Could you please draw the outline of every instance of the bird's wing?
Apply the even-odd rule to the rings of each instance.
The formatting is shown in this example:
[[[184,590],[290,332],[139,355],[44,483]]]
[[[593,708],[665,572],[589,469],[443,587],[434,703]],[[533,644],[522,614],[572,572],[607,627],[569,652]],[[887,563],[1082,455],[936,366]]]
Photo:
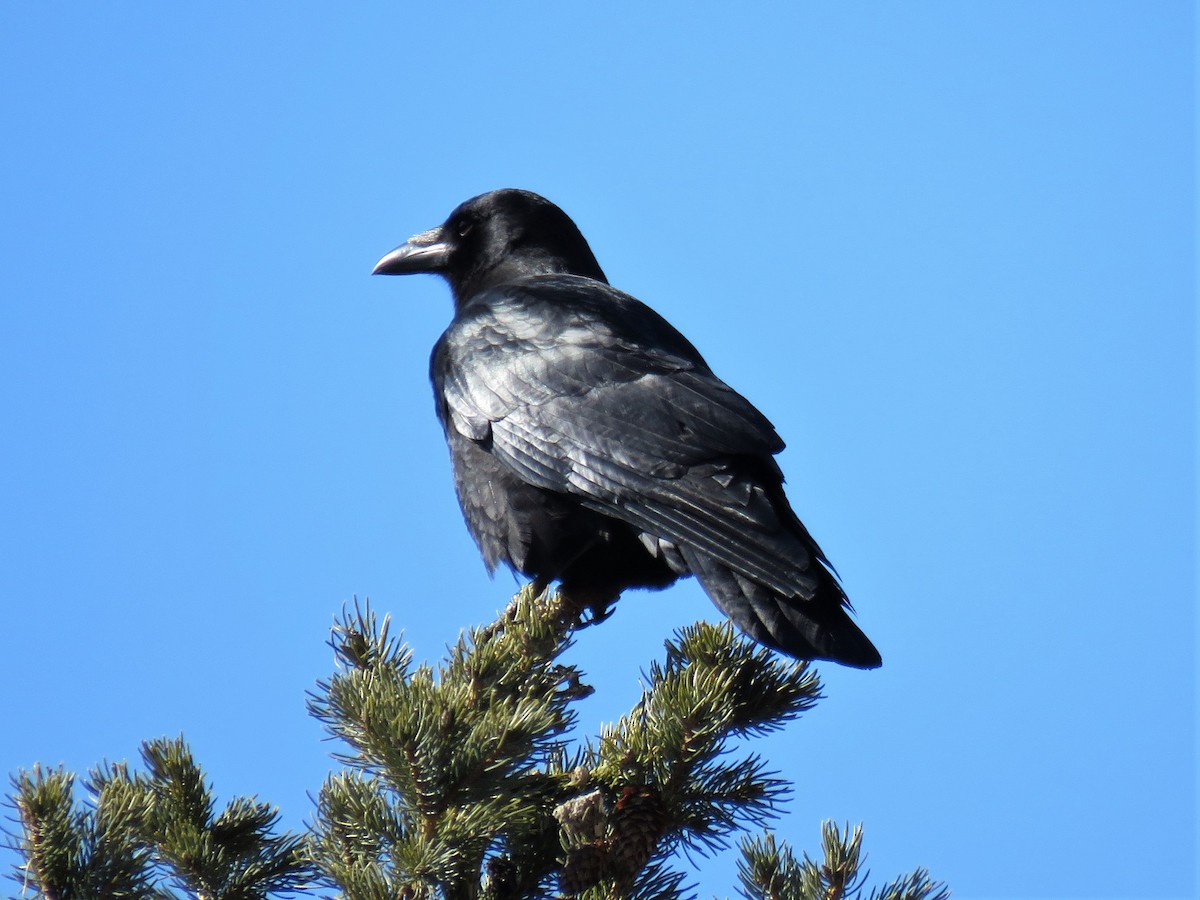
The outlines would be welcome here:
[[[808,550],[787,523],[791,510],[780,510],[779,471],[770,457],[784,446],[769,421],[742,397],[714,376],[689,343],[649,308],[607,286],[584,279],[554,278],[523,286],[496,288],[479,297],[453,324],[435,350],[433,373],[445,426],[487,446],[492,455],[528,484],[577,496],[586,506],[627,521],[649,534],[699,549],[735,570],[788,596],[811,597],[815,587]]]

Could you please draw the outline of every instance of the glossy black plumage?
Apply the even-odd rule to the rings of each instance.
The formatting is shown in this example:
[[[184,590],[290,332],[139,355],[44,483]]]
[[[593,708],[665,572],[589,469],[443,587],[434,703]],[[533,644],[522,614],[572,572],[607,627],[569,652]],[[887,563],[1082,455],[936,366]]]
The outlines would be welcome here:
[[[573,598],[601,610],[629,587],[662,588],[684,575],[695,574],[715,604],[752,638],[797,658],[823,658],[866,669],[880,665],[880,655],[847,614],[848,603],[823,554],[787,503],[775,455],[785,445],[759,410],[717,378],[693,346],[655,311],[610,286],[575,224],[552,203],[528,191],[502,190],[476,197],[457,208],[442,226],[416,236],[378,262],[375,274],[434,272],[449,280],[455,301],[455,317],[434,348],[430,366],[437,411],[445,431],[461,508],[489,569],[503,563],[546,584],[556,580]]]

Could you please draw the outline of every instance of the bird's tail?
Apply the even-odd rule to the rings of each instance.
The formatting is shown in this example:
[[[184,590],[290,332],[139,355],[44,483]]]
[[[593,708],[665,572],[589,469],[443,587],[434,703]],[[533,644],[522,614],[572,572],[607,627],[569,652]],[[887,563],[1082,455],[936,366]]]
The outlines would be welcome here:
[[[849,616],[844,592],[833,574],[814,559],[813,566],[818,588],[811,599],[784,596],[736,572],[704,553],[688,548],[681,548],[689,567],[714,603],[744,632],[758,642],[798,659],[827,659],[849,666],[867,669],[879,667],[882,662],[879,652]]]

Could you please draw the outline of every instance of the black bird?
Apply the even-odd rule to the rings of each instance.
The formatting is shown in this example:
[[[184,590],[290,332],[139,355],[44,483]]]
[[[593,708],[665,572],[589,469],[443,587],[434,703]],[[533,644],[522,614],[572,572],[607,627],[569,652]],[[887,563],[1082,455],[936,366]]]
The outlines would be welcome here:
[[[754,640],[798,659],[820,658],[867,669],[881,665],[880,654],[847,614],[848,601],[826,558],[788,503],[775,455],[785,447],[772,425],[754,406],[716,377],[692,344],[655,311],[610,285],[576,224],[552,202],[524,190],[499,190],[465,201],[441,226],[417,235],[379,260],[372,274],[437,273],[450,282],[455,318],[433,348],[431,370],[437,412],[448,443],[459,502],[489,572],[502,562],[544,586],[557,580],[568,597],[600,614],[628,587],[663,588],[683,576],[694,574],[716,605]]]

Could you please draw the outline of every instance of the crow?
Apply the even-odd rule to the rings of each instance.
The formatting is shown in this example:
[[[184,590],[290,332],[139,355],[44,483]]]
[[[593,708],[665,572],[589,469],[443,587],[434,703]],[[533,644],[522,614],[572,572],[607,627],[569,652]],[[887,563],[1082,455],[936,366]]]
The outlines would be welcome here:
[[[662,588],[693,574],[718,608],[752,639],[797,659],[826,659],[862,669],[880,666],[881,655],[848,615],[849,601],[824,554],[789,505],[775,458],[785,445],[766,416],[714,375],[696,348],[658,313],[610,285],[577,225],[553,203],[527,190],[503,189],[481,195],[459,205],[442,225],[416,235],[378,261],[372,274],[435,273],[447,279],[453,294],[454,318],[431,352],[430,371],[437,413],[447,439],[459,505],[490,573],[502,562],[544,588],[556,580],[566,596],[601,619],[626,588]]]

